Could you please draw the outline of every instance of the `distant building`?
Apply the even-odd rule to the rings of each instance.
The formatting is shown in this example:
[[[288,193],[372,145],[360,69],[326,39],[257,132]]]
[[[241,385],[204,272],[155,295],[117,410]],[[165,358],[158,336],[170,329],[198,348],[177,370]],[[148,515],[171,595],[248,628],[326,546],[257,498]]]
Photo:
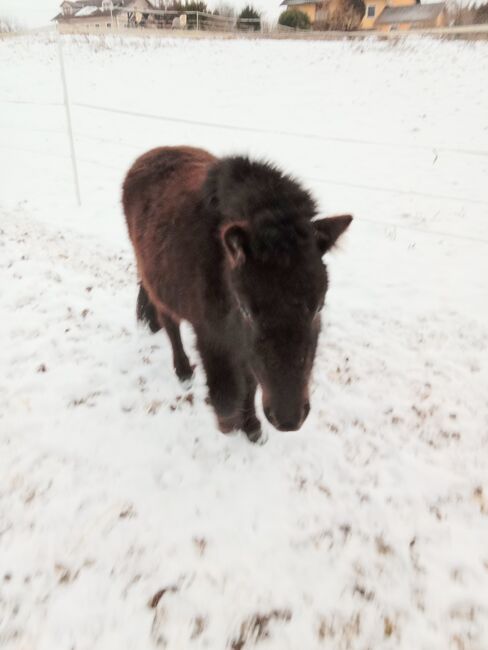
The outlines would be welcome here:
[[[145,9],[152,9],[153,5],[147,0],[64,0],[61,5],[61,12],[53,18],[58,24],[61,32],[93,32],[108,31],[115,28],[136,26],[147,21],[148,15],[143,13]]]
[[[445,3],[422,4],[416,4],[409,6],[386,6],[374,24],[374,28],[382,31],[418,29],[423,28],[431,28],[447,26],[448,22]]]
[[[448,24],[446,10],[446,3],[422,4],[417,0],[365,0],[365,13],[360,25],[361,30],[377,29],[382,31],[399,30],[406,30],[414,28],[432,28],[445,26]],[[338,0],[285,0],[280,4],[288,9],[298,10],[307,14],[312,24],[317,21],[322,20],[327,8],[333,6],[337,8]]]
[[[359,29],[373,29],[376,21],[387,5],[392,7],[397,6],[415,5],[417,0],[390,0],[390,3],[385,0],[365,0],[365,13]]]
[[[316,0],[284,0],[280,6],[285,6],[287,10],[297,10],[302,12],[306,14],[309,18],[312,24],[316,21],[316,17],[317,11],[320,7],[322,3]]]

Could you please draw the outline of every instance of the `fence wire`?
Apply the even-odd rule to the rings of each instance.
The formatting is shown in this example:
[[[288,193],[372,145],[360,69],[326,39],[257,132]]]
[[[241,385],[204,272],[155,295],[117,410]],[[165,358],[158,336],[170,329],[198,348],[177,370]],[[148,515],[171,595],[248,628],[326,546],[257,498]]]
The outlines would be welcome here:
[[[389,148],[391,149],[420,150],[427,151],[437,155],[441,153],[473,156],[488,157],[488,150],[462,148],[433,144],[429,145],[403,142],[393,142],[336,136],[305,132],[298,132],[281,129],[263,128],[252,126],[213,122],[166,115],[155,114],[81,102],[72,102],[72,106],[80,108],[128,116],[208,128],[286,137],[319,141]],[[37,105],[57,107],[64,107],[62,102],[42,102],[30,100],[14,100],[0,99],[0,103],[27,105]]]
[[[192,126],[243,133],[251,133],[324,142],[342,143],[362,147],[382,147],[396,149],[429,151],[437,157],[441,154],[488,157],[488,151],[480,149],[472,149],[433,145],[379,141],[288,130],[213,122],[129,110],[81,102],[72,102],[71,106],[81,109],[125,116],[138,119],[155,120]],[[470,198],[389,187],[365,184],[321,177],[303,176],[304,180],[314,183],[347,187],[358,190],[406,196],[416,196],[436,200],[488,206],[488,200]],[[484,244],[488,244],[488,240],[460,234],[425,229],[414,226],[375,219],[361,218],[360,220],[373,224],[394,229],[398,228],[433,236],[446,237]],[[140,147],[133,143],[73,131],[73,137],[112,144],[140,152]],[[0,103],[64,108],[70,103],[66,97],[64,102],[42,102],[25,99],[0,99]],[[66,159],[69,156],[22,147],[0,144],[3,149]],[[97,160],[81,157],[80,162],[119,172],[119,168]],[[24,131],[66,134],[63,129],[29,128],[22,127]]]

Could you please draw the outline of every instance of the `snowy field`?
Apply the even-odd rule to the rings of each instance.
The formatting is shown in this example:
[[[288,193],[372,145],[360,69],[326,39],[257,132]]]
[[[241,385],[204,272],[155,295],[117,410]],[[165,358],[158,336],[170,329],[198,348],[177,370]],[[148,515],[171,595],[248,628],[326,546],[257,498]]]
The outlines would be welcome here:
[[[72,100],[83,204],[75,206],[56,45],[45,37],[0,41],[0,648],[7,650],[249,649],[278,650],[488,650],[488,121],[488,44],[411,40],[404,44],[207,41],[65,42],[64,50]],[[331,278],[312,390],[312,411],[301,432],[282,434],[267,426],[267,443],[253,447],[241,433],[225,437],[216,430],[200,368],[190,389],[184,390],[173,375],[169,346],[163,333],[152,335],[135,324],[136,277],[119,201],[121,177],[137,154],[155,145],[183,143],[206,147],[218,154],[244,152],[270,158],[302,179],[318,198],[324,215],[350,210],[356,217],[340,249],[327,259]],[[179,118],[173,122],[87,108],[79,104]]]

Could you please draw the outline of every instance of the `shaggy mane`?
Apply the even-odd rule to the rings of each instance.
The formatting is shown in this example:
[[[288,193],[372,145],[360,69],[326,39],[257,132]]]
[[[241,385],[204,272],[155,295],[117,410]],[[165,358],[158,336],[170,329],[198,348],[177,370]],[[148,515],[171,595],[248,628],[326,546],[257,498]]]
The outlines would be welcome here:
[[[317,208],[312,196],[296,180],[268,162],[260,161],[251,161],[248,157],[237,156],[224,158],[215,164],[210,171],[204,187],[204,195],[208,206],[219,213],[221,223],[246,220],[250,226],[252,251],[255,257],[264,261],[272,259],[288,263],[290,257],[302,250],[313,238],[313,229],[310,222],[316,214]]]

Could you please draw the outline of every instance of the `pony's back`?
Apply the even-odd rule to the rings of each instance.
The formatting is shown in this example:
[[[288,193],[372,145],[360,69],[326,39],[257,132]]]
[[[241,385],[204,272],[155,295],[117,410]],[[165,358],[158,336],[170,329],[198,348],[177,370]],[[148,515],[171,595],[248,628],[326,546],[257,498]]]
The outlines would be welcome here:
[[[138,311],[147,315],[147,310],[154,307],[172,314],[175,319],[185,318],[190,320],[201,318],[201,295],[207,279],[203,268],[204,258],[214,257],[214,251],[209,249],[211,238],[210,223],[203,223],[200,213],[201,191],[210,169],[218,159],[204,150],[188,147],[161,147],[150,151],[138,158],[130,169],[123,184],[122,201],[131,240],[134,247],[140,281],[147,294],[144,301],[140,297]],[[156,319],[151,318],[153,332],[157,328]]]
[[[188,193],[197,191],[202,185],[208,173],[209,167],[216,162],[216,158],[206,151],[190,147],[160,147],[148,151],[137,159],[128,172],[123,184],[122,201],[131,237],[133,232],[137,227],[137,222],[145,221],[152,216],[164,219],[171,211],[173,215],[181,201]],[[160,207],[164,208],[162,212],[159,211]],[[152,213],[158,210],[158,215]]]

